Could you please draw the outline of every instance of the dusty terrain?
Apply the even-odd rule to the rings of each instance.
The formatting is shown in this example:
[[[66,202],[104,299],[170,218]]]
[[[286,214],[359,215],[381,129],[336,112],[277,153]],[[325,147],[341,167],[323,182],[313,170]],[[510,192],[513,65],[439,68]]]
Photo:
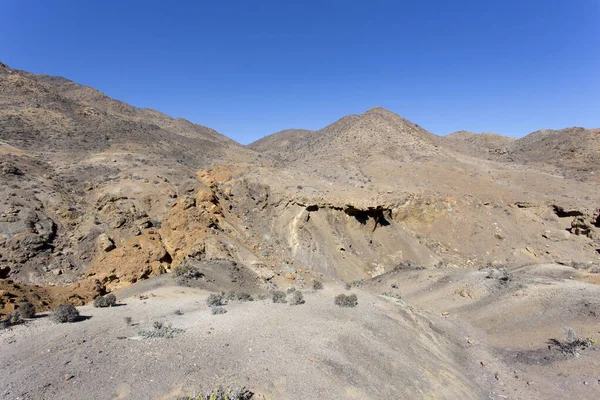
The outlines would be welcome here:
[[[239,381],[267,399],[336,398],[497,398],[541,399],[566,397],[598,398],[600,386],[598,347],[586,348],[578,357],[568,356],[548,343],[552,339],[563,340],[564,327],[571,327],[583,338],[600,338],[597,286],[600,282],[600,159],[600,130],[596,129],[541,130],[517,139],[461,131],[443,138],[381,107],[343,118],[319,130],[287,129],[244,147],[209,128],[146,109],[138,109],[63,78],[32,74],[0,64],[0,313],[6,316],[26,300],[43,312],[68,301],[90,319],[60,326],[44,317],[0,331],[3,398],[174,398],[200,386]],[[230,304],[226,315],[211,315],[204,301],[207,293],[241,289],[256,294],[292,286],[305,290],[306,304],[294,306],[260,302]],[[158,319],[184,331],[173,339],[139,340],[138,333]],[[358,281],[359,306],[353,309],[337,308],[332,297],[345,291],[342,282]],[[115,291],[123,306],[96,310],[89,303],[97,295]],[[314,293],[309,289],[314,278],[326,281],[326,290]],[[199,277],[173,276],[190,269],[202,271]],[[144,301],[133,295],[154,293]],[[124,324],[128,315],[139,325]]]

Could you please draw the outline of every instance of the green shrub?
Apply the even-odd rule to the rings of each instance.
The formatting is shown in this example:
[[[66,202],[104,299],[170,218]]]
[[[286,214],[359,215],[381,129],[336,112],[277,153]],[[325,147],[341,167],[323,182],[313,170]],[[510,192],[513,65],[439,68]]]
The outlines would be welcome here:
[[[287,289],[286,292],[288,294],[294,293],[297,289],[295,287],[291,287]]]
[[[296,292],[293,292],[291,301],[290,302],[291,305],[297,305],[304,304],[305,302],[302,292],[298,291],[294,291]]]
[[[20,318],[25,319],[29,319],[34,317],[36,312],[35,306],[32,303],[28,302],[24,302],[19,305],[19,307],[13,312],[17,314],[18,314]]]
[[[324,289],[324,287],[323,283],[317,280],[315,280],[312,286],[314,290],[320,290]]]
[[[282,291],[273,291],[271,295],[271,296],[273,303],[286,303],[286,293]]]
[[[51,316],[52,320],[58,323],[65,323],[69,322],[69,323],[77,321],[79,317],[79,312],[76,307],[70,304],[62,304],[57,307],[52,311]]]
[[[111,307],[116,304],[116,297],[113,293],[109,293],[104,296],[98,296],[94,299],[93,304],[94,307],[98,308]]]
[[[356,294],[347,295],[343,294],[341,294],[337,296],[336,295],[334,303],[339,306],[342,307],[355,307],[358,303]]]

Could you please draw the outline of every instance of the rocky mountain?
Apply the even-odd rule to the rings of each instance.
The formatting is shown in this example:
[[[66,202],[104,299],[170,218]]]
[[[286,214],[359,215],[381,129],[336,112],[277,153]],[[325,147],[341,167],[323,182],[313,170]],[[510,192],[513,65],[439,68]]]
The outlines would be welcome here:
[[[458,131],[444,137],[447,145],[454,150],[460,152],[467,152],[472,155],[485,157],[489,157],[493,155],[497,155],[506,152],[506,148],[517,139],[492,133],[476,133],[465,131]]]
[[[439,137],[379,106],[358,115],[349,115],[317,131],[285,130],[244,147],[210,129],[151,110],[135,108],[65,79],[27,73],[3,66],[0,76],[0,152],[2,179],[0,214],[0,257],[2,276],[25,284],[52,284],[84,302],[97,293],[127,285],[190,263],[219,259],[237,263],[265,282],[303,278],[299,271],[344,280],[376,276],[409,261],[428,266],[444,265],[469,266],[490,263],[514,265],[530,262],[588,262],[596,259],[595,226],[590,223],[598,203],[594,188],[550,174],[533,164],[526,166],[515,161],[485,157],[471,151],[479,142],[489,150],[506,141],[508,156],[534,151],[527,138],[514,141],[495,136],[460,133],[448,138]],[[583,239],[565,232],[575,215],[582,217],[592,239]]]
[[[12,278],[30,284],[77,284],[93,266],[100,254],[113,247],[113,242],[130,237],[144,238],[151,228],[156,228],[171,203],[181,195],[197,187],[196,170],[229,162],[254,163],[256,154],[213,130],[181,119],[174,119],[153,110],[139,109],[108,97],[94,89],[82,86],[63,78],[45,76],[12,69],[2,63],[0,67],[0,195],[3,200],[0,206],[0,278]],[[158,250],[149,249],[145,257],[151,257],[154,266],[139,267],[139,258],[131,263],[133,277],[164,270],[165,253],[159,245]],[[101,286],[92,279],[88,286],[92,291]],[[115,262],[126,271],[128,262]],[[131,253],[132,260],[140,256]]]
[[[246,382],[265,400],[320,397],[351,399],[382,398],[559,398],[567,392],[580,398],[599,398],[594,376],[600,367],[593,338],[597,333],[600,256],[600,198],[598,194],[598,130],[539,131],[517,141],[496,135],[461,132],[442,138],[379,106],[358,115],[349,115],[317,131],[295,129],[279,132],[244,147],[208,128],[146,109],[138,109],[65,79],[13,70],[2,64],[0,70],[0,325],[0,381],[2,398],[182,398],[200,382]],[[34,318],[20,324],[12,320],[24,300],[43,312],[65,302],[77,305],[83,316],[74,324],[57,324],[49,318]],[[117,296],[119,308],[93,308],[91,300],[110,291]],[[219,307],[209,300],[223,292]]]
[[[303,142],[314,132],[310,130],[300,129],[287,129],[264,137],[248,145],[247,147],[264,154],[266,154],[275,159],[281,160],[282,156],[287,158],[287,156],[295,151],[295,149],[299,149],[303,147]]]
[[[600,129],[587,129],[579,127],[575,127],[559,130],[542,130],[534,132],[506,146],[506,155],[509,160],[523,164],[532,164],[542,166],[553,166],[558,172],[570,177],[574,177],[581,180],[600,183],[599,173],[600,157]]]
[[[269,154],[277,151],[277,156],[287,162],[303,162],[308,160],[321,159],[343,154],[347,159],[365,159],[369,157],[401,158],[408,160],[418,157],[425,153],[434,152],[438,138],[415,124],[381,107],[375,107],[362,114],[346,116],[322,129],[313,132],[300,130],[282,131],[264,138],[247,146]]]

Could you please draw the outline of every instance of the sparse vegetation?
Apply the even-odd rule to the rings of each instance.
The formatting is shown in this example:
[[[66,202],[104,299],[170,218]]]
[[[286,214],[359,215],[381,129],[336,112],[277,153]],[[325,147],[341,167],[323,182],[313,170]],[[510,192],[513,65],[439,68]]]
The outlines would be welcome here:
[[[124,317],[124,322],[125,320],[126,325],[131,326],[133,323],[132,317],[128,316],[126,317]]]
[[[400,294],[399,294],[392,292],[383,292],[382,295],[388,297],[394,298],[398,300],[403,300]]]
[[[324,289],[324,287],[323,283],[317,280],[316,279],[313,283],[312,288],[315,290],[320,290]]]
[[[184,315],[183,314],[183,312],[179,309],[178,309],[174,311],[174,314],[178,316]]]
[[[182,397],[177,400],[252,400],[254,397],[254,393],[244,387],[238,387],[234,385],[229,385],[231,386],[223,387],[221,386],[210,391],[199,393],[194,393],[186,397]]]
[[[227,313],[227,309],[225,307],[221,306],[213,306],[212,305],[211,310],[212,315],[218,315]]]
[[[304,297],[302,292],[298,291],[294,291],[291,297],[290,304],[293,305],[300,305],[305,303]]]
[[[176,277],[186,279],[197,279],[201,278],[205,275],[196,268],[191,266],[184,262],[179,265],[175,267],[173,271]]]
[[[489,279],[493,279],[499,281],[500,283],[507,284],[511,279],[511,275],[509,271],[505,268],[495,268],[491,267],[487,269],[487,273],[486,278]]]
[[[567,327],[565,329],[565,340],[561,341],[557,339],[550,339],[549,344],[556,346],[560,351],[566,354],[576,357],[580,355],[582,351],[589,347],[593,346],[596,342],[593,338],[589,337],[585,338],[580,338],[577,334],[574,329]]]
[[[286,292],[288,294],[294,293],[297,289],[295,287],[291,287],[287,289]]]
[[[0,320],[0,329],[5,329],[15,325],[17,325],[23,322],[19,314],[14,312],[5,317],[5,318]]]
[[[286,293],[282,291],[273,291],[271,295],[271,296],[273,303],[286,303]]]
[[[254,301],[253,297],[248,293],[244,292],[237,292],[235,298],[236,300],[241,302]]]
[[[352,282],[351,281],[351,286],[354,287],[359,288],[363,286],[365,281],[364,279],[359,279]]]
[[[220,306],[227,304],[222,295],[213,293],[209,295],[206,301],[206,302],[209,307]]]
[[[177,328],[173,328],[171,324],[166,325],[162,322],[156,320],[153,324],[153,328],[148,330],[140,330],[139,335],[146,339],[153,338],[160,338],[169,339],[174,337],[174,336],[179,333],[183,331]]]
[[[345,287],[346,290],[350,290],[352,287],[351,283],[346,282],[344,287]]]
[[[225,292],[221,292],[221,296],[226,300],[228,301],[232,301],[235,300],[236,296],[236,292],[234,291],[230,291],[226,293]]]
[[[115,305],[116,303],[116,296],[112,293],[110,293],[103,296],[98,296],[94,299],[93,304],[94,307],[98,308],[111,307]]]
[[[335,299],[334,303],[337,305],[341,307],[354,307],[358,304],[357,295],[355,294],[346,295],[344,294],[339,294],[339,295],[335,297]]]
[[[69,323],[74,322],[78,320],[80,315],[76,307],[71,304],[62,304],[57,307],[52,311],[51,315],[51,319],[58,323]]]
[[[17,314],[20,318],[25,319],[29,319],[34,317],[36,312],[35,306],[32,303],[28,302],[24,302],[19,305],[19,306],[14,312],[14,314]]]

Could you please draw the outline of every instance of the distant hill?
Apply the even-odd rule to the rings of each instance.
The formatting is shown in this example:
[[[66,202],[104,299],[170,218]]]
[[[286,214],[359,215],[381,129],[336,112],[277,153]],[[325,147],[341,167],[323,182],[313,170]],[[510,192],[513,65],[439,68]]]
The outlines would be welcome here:
[[[283,154],[288,154],[292,152],[296,149],[301,148],[303,144],[310,136],[314,131],[303,129],[287,129],[264,137],[248,145],[249,148],[272,156],[278,159]]]
[[[481,156],[487,153],[501,153],[503,150],[517,139],[492,133],[476,133],[465,131],[458,131],[444,137],[449,147],[456,151],[465,152],[475,155]]]
[[[321,158],[329,159],[339,156],[347,160],[352,158],[363,159],[368,156],[373,157],[379,156],[399,160],[408,160],[437,153],[437,146],[440,142],[438,137],[428,132],[417,125],[382,107],[375,107],[359,115],[348,115],[318,131],[306,131],[302,130],[282,131],[271,135],[249,145],[249,147],[267,154],[276,154],[278,158],[290,162]]]
[[[566,175],[584,179],[597,176],[600,171],[600,129],[587,129],[579,127],[573,127],[560,130],[539,130],[511,143],[506,149],[509,160],[525,164],[531,164],[550,165],[560,169]]]

